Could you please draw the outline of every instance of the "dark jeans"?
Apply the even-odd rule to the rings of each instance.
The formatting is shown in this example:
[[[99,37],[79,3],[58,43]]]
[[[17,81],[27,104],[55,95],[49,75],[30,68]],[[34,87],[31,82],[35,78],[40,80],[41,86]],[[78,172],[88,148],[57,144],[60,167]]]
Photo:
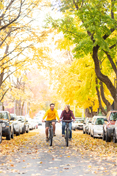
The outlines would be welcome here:
[[[62,122],[62,135],[65,135],[65,128],[66,122]],[[71,140],[72,136],[72,122],[70,122],[69,125],[70,135],[69,137]]]

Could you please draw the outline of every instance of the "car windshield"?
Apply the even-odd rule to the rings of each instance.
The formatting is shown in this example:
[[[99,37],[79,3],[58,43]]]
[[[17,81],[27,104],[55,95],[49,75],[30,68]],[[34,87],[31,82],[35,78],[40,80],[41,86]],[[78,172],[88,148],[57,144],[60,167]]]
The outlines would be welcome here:
[[[102,118],[97,118],[95,124],[96,125],[103,125],[104,123],[104,119]]]
[[[117,112],[111,112],[110,117],[110,121],[116,121],[117,119]]]
[[[8,119],[7,113],[5,112],[0,112],[0,119]]]

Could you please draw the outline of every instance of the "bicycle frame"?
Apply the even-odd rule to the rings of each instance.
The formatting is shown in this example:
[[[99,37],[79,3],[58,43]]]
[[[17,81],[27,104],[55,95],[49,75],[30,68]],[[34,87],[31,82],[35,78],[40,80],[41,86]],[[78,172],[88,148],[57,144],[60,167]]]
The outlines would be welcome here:
[[[65,138],[67,148],[69,144],[69,135],[70,131],[69,126],[69,122],[72,122],[72,120],[63,120],[63,122],[66,122],[65,127]]]

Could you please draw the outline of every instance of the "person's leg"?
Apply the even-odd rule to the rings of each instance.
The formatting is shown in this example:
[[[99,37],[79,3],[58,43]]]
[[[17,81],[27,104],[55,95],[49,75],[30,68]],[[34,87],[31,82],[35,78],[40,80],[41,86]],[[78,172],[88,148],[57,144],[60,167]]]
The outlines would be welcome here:
[[[65,135],[65,122],[62,122],[62,135]]]
[[[69,137],[71,140],[72,136],[72,123],[70,121],[69,125],[70,133]]]
[[[45,128],[46,140],[47,142],[48,140],[48,133],[49,125],[49,121],[46,121]]]
[[[45,131],[46,135],[47,138],[48,136],[48,131],[49,127],[46,127]]]
[[[53,128],[53,135],[55,135],[55,122],[52,122]]]

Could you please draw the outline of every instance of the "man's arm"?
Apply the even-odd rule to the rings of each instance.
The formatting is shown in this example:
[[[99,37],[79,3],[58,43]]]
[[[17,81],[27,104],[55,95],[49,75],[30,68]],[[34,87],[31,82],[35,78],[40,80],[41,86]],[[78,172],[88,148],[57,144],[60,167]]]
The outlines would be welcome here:
[[[55,114],[59,122],[60,119],[57,111],[56,110],[56,114]]]
[[[46,111],[45,115],[44,115],[42,120],[44,120],[48,114],[48,111]]]

